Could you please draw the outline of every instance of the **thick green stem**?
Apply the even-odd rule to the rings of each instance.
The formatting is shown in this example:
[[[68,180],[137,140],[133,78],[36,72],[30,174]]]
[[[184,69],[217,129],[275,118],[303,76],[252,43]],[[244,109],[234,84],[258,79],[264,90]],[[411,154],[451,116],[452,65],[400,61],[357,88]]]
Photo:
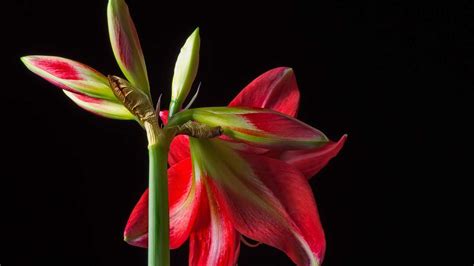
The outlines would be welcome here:
[[[167,160],[170,142],[159,127],[146,123],[145,126],[147,132],[149,144],[148,148],[149,152],[149,195],[148,252],[148,266],[170,266],[169,235],[169,224],[168,189]]]
[[[169,236],[169,215],[167,161],[171,138],[160,128],[156,112],[151,103],[149,95],[131,85],[128,81],[118,77],[108,75],[109,83],[116,98],[121,101],[128,110],[135,115],[140,124],[144,126],[147,134],[149,155],[149,195],[148,226],[148,266],[170,266]]]

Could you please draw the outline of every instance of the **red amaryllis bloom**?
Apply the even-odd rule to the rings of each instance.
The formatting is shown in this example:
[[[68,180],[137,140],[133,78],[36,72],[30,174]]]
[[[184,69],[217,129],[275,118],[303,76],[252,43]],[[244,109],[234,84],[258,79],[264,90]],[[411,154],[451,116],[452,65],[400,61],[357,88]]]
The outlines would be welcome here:
[[[250,108],[210,108],[194,109],[193,120],[222,126],[233,139],[224,136],[218,139],[198,139],[179,136],[172,141],[169,159],[170,248],[179,248],[189,236],[190,242],[189,265],[235,265],[238,257],[241,235],[277,248],[284,252],[298,265],[321,265],[325,250],[325,240],[315,201],[307,179],[323,168],[341,150],[346,138],[345,134],[338,142],[331,142],[319,131],[295,119],[299,102],[299,91],[292,69],[282,67],[271,70],[258,77],[239,93],[229,106]],[[130,244],[142,247],[147,247],[148,190],[146,191],[133,210],[124,233],[125,240]],[[309,149],[301,149],[306,143],[320,141],[321,146]],[[161,112],[163,121],[167,121],[167,112]]]

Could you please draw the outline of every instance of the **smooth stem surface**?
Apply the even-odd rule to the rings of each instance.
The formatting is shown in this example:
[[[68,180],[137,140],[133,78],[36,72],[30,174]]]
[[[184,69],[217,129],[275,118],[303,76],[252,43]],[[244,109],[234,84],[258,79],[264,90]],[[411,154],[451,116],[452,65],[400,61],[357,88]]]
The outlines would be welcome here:
[[[169,115],[169,119],[170,118],[174,115],[180,111],[181,107],[181,106],[178,105],[180,104],[177,104],[176,100],[172,100],[170,103],[168,117]]]
[[[168,189],[167,162],[169,147],[169,142],[160,129],[155,127],[146,126],[147,131],[149,138],[149,194],[148,239],[148,266],[170,266],[169,236],[169,224]]]

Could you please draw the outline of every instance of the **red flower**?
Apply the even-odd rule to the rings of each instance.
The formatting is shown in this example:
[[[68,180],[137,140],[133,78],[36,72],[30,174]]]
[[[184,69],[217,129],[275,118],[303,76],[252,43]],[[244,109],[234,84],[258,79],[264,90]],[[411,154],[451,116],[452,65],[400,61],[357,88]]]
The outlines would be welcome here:
[[[216,115],[221,126],[223,120],[219,116],[231,115],[245,118],[244,122],[259,130],[253,131],[239,126],[239,120],[229,120],[228,130],[234,130],[242,142],[226,137],[215,139],[195,139],[180,135],[173,140],[170,151],[169,164],[170,248],[178,248],[190,237],[189,265],[236,265],[239,251],[241,234],[256,241],[264,243],[282,250],[298,265],[318,265],[322,262],[325,250],[325,240],[315,201],[307,179],[319,172],[341,149],[346,139],[346,134],[337,142],[328,142],[324,134],[294,119],[297,113],[300,95],[292,69],[282,67],[268,71],[256,79],[243,89],[228,106],[237,107],[266,108],[260,109],[209,108],[201,112],[211,112]],[[130,244],[142,247],[147,247],[148,191],[146,191],[135,207],[128,221],[124,234],[125,240]],[[265,133],[286,140],[290,145],[292,140],[298,140],[298,144],[275,148],[267,139]],[[306,140],[319,140],[325,145],[310,149],[288,150],[297,148]],[[161,113],[162,120],[167,124],[167,110]],[[265,145],[255,146],[255,138]]]

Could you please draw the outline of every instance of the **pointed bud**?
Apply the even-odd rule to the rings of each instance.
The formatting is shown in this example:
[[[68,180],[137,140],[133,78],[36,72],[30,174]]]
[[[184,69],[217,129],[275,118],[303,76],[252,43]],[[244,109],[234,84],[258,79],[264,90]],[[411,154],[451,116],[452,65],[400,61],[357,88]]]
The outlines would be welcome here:
[[[54,56],[32,55],[21,57],[21,60],[29,70],[53,84],[63,89],[76,93],[87,95],[96,98],[106,99],[116,101],[115,97],[109,85],[106,77],[94,69],[86,65],[70,59]]]
[[[149,84],[145,62],[142,50],[134,23],[130,15],[128,7],[124,0],[110,0],[108,4],[107,14],[109,35],[113,51],[118,64],[125,76],[133,86],[143,91],[148,95],[150,94]]]
[[[107,100],[103,99],[95,98],[65,90],[63,90],[67,97],[68,97],[79,106],[84,109],[95,114],[108,118],[122,120],[134,120],[135,116],[128,111],[121,103]]]
[[[190,90],[196,76],[198,68],[199,60],[200,39],[199,32],[199,28],[195,28],[197,29],[189,36],[181,50],[176,62],[172,84],[172,97],[170,105],[170,116],[171,116],[179,111]]]
[[[136,119],[117,99],[113,93],[108,81],[106,77],[97,71],[90,67],[81,63],[69,59],[53,56],[25,56],[20,59],[26,65],[29,70],[62,89],[67,96],[80,107],[95,114],[108,118],[126,120]]]

